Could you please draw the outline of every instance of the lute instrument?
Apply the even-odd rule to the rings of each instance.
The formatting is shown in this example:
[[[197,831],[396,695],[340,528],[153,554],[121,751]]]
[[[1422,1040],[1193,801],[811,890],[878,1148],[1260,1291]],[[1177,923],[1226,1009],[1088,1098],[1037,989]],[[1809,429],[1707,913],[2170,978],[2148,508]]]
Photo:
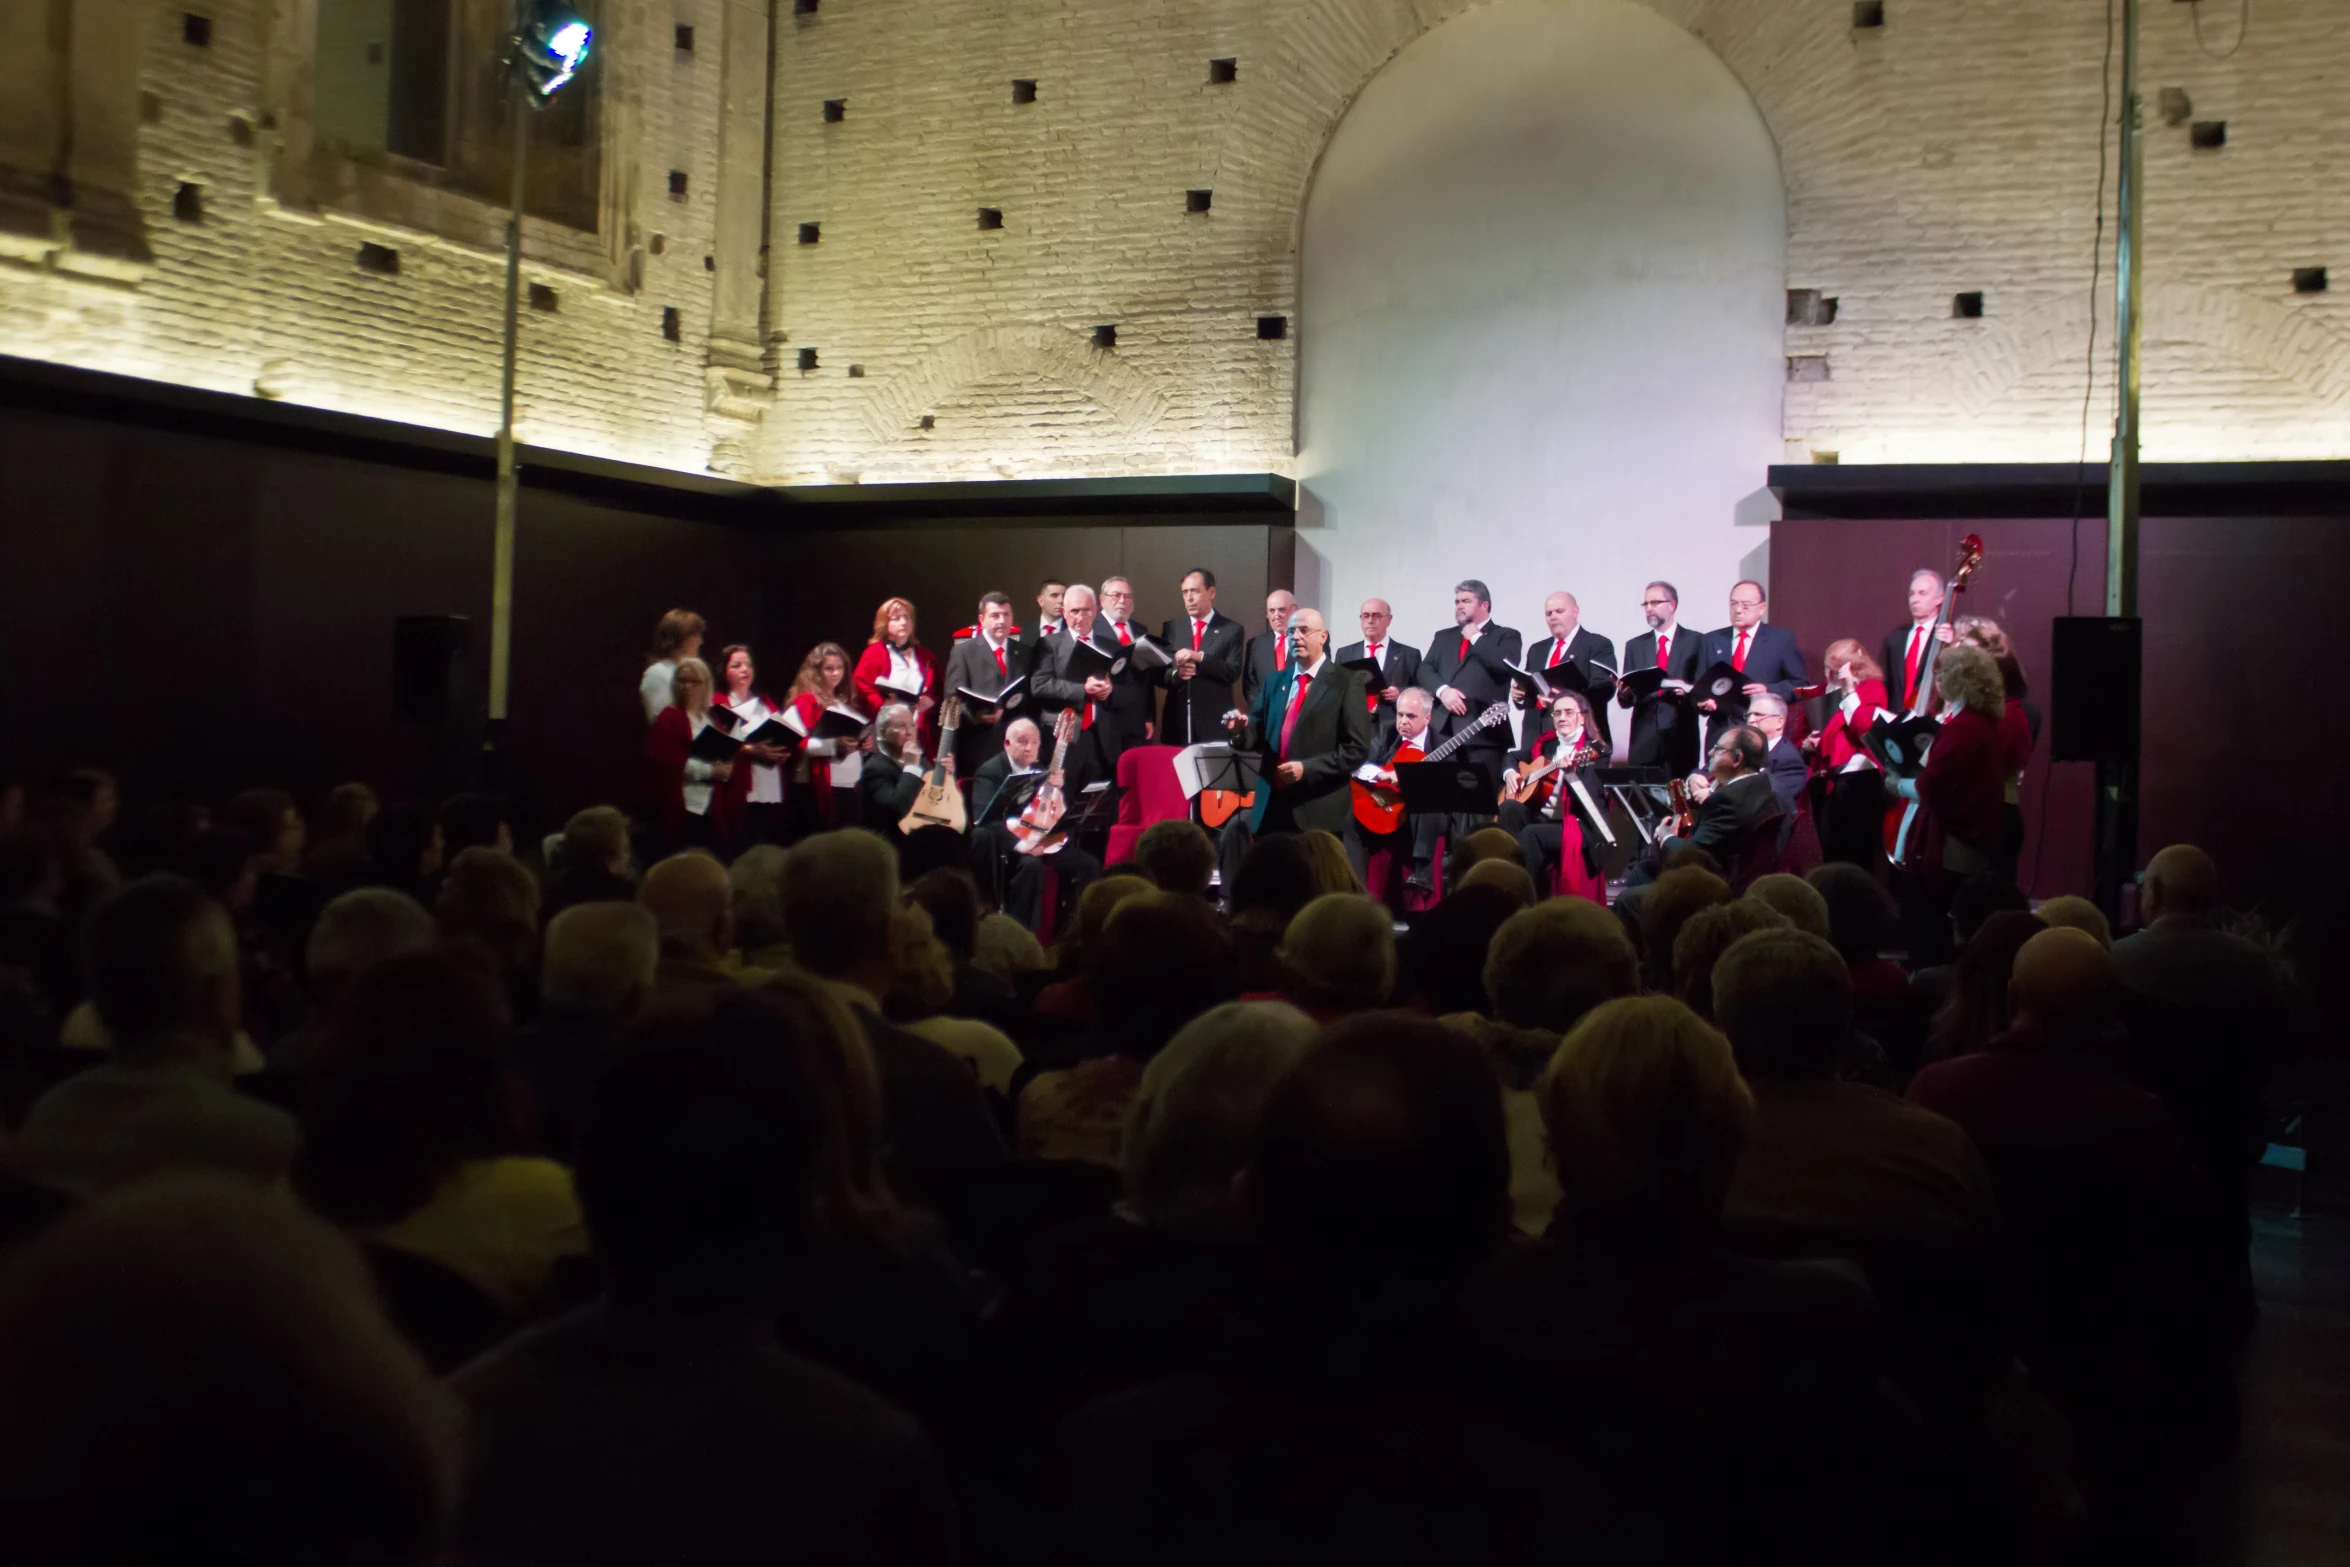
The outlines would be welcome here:
[[[1358,778],[1352,780],[1352,808],[1355,819],[1367,832],[1384,835],[1400,830],[1408,811],[1397,785],[1367,782]],[[1401,745],[1385,765],[1390,772],[1400,764],[1445,761],[1478,734],[1509,722],[1507,704],[1496,702],[1479,714],[1472,722],[1429,752],[1410,745]]]
[[[900,832],[909,835],[923,827],[946,826],[962,834],[968,827],[966,803],[954,776],[954,748],[961,707],[959,695],[945,697],[941,711],[941,736],[936,759],[925,772],[923,782],[911,807],[899,823]]]
[[[1008,827],[1017,853],[1033,856],[1056,854],[1067,842],[1067,832],[1060,826],[1067,811],[1063,781],[1067,753],[1078,728],[1078,709],[1068,708],[1057,716],[1054,726],[1055,747],[1047,773],[1020,814]]]

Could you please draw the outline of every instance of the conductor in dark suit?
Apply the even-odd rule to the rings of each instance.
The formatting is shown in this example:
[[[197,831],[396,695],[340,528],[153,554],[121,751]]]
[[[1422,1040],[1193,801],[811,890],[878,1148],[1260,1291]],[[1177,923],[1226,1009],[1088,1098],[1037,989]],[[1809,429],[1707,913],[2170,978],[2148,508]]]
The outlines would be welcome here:
[[[1792,633],[1764,620],[1768,602],[1761,583],[1748,579],[1734,585],[1729,596],[1730,626],[1706,635],[1701,670],[1725,662],[1745,678],[1737,694],[1720,702],[1702,700],[1696,705],[1707,717],[1708,750],[1728,727],[1745,721],[1748,701],[1767,692],[1791,703],[1794,689],[1804,681],[1805,667]]]
[[[1351,778],[1371,753],[1372,723],[1364,701],[1368,689],[1363,677],[1328,658],[1328,632],[1319,612],[1306,607],[1289,616],[1296,654],[1291,665],[1267,680],[1246,719],[1233,721],[1236,747],[1263,752],[1265,780],[1272,788],[1258,832],[1326,831],[1343,838],[1352,813]],[[1220,855],[1228,886],[1252,835],[1244,816],[1226,824]]]
[[[1288,659],[1287,624],[1297,606],[1294,595],[1287,590],[1276,588],[1266,597],[1265,608],[1268,630],[1249,640],[1242,680],[1242,710],[1253,710],[1259,693],[1266,680],[1284,667]]]
[[[1374,751],[1380,755],[1393,749],[1397,731],[1396,702],[1402,690],[1415,687],[1422,658],[1420,650],[1393,640],[1388,634],[1392,623],[1392,609],[1386,601],[1375,598],[1365,601],[1357,617],[1363,639],[1340,648],[1333,656],[1340,665],[1367,659],[1379,663],[1382,679],[1372,682],[1367,698],[1374,724]]]
[[[1613,642],[1580,626],[1579,603],[1571,593],[1562,591],[1551,594],[1542,606],[1550,635],[1531,645],[1524,668],[1546,672],[1571,663],[1594,695],[1593,706],[1597,737],[1612,752],[1613,740],[1604,688],[1620,672]],[[1537,735],[1545,720],[1538,715],[1530,721],[1529,737]],[[1511,698],[1513,706],[1523,706],[1524,695],[1513,686]]]
[[[1453,626],[1432,636],[1416,681],[1436,698],[1435,732],[1439,740],[1450,738],[1476,721],[1491,705],[1505,701],[1512,684],[1506,666],[1522,660],[1523,644],[1519,631],[1493,623],[1489,588],[1481,580],[1468,579],[1455,586]],[[1457,753],[1464,761],[1487,763],[1498,776],[1500,761],[1514,739],[1504,724],[1481,731]]]
[[[1672,584],[1659,580],[1646,585],[1642,611],[1650,629],[1626,642],[1622,673],[1654,668],[1664,670],[1668,683],[1656,692],[1636,699],[1628,689],[1619,687],[1618,706],[1632,708],[1632,726],[1627,757],[1628,765],[1661,768],[1674,777],[1695,771],[1699,753],[1699,718],[1690,703],[1690,687],[1703,668],[1703,637],[1677,625],[1678,595]]]
[[[1217,588],[1213,572],[1196,567],[1183,575],[1180,586],[1185,613],[1166,622],[1160,637],[1174,652],[1176,662],[1156,673],[1167,693],[1158,731],[1161,743],[1183,746],[1219,740],[1224,736],[1223,715],[1235,707],[1234,691],[1249,650],[1243,625],[1215,608]]]
[[[1106,717],[1115,686],[1105,667],[1090,676],[1077,667],[1079,643],[1088,643],[1106,659],[1115,660],[1115,652],[1101,648],[1096,632],[1098,601],[1091,586],[1070,585],[1063,598],[1063,625],[1039,646],[1030,680],[1034,712],[1040,726],[1049,726],[1062,710],[1078,711],[1080,728],[1070,747],[1066,768],[1066,785],[1072,796],[1090,782],[1113,779],[1120,750],[1114,725]]]
[[[944,678],[947,695],[963,689],[985,697],[997,696],[1008,682],[1026,669],[1030,650],[1011,629],[1013,607],[1007,595],[990,591],[980,599],[974,636],[956,642],[950,650]],[[1001,708],[981,708],[966,702],[957,731],[957,771],[966,777],[1001,750],[1004,714]]]

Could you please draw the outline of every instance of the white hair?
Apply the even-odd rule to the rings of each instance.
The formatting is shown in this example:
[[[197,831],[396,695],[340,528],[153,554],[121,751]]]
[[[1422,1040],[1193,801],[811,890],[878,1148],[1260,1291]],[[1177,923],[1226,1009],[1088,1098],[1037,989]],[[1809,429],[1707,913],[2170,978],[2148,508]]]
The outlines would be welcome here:
[[[1076,595],[1083,594],[1089,602],[1098,605],[1098,595],[1094,587],[1081,583],[1069,585],[1065,590],[1063,600],[1064,612]]]
[[[653,914],[638,905],[614,901],[585,903],[560,911],[547,927],[540,984],[544,1000],[550,1004],[570,1005],[613,1018],[626,1017],[651,994],[660,957],[660,930]]]
[[[1753,697],[1749,700],[1748,711],[1750,716],[1759,713],[1772,714],[1783,719],[1788,715],[1788,704],[1773,692]]]
[[[365,970],[385,960],[432,947],[438,937],[433,917],[415,898],[390,888],[368,887],[345,892],[328,903],[315,921],[304,951],[312,986],[319,996],[332,997]]]
[[[1419,686],[1410,686],[1400,691],[1397,698],[1397,705],[1399,709],[1408,703],[1418,709],[1433,711],[1433,698],[1429,692]]]

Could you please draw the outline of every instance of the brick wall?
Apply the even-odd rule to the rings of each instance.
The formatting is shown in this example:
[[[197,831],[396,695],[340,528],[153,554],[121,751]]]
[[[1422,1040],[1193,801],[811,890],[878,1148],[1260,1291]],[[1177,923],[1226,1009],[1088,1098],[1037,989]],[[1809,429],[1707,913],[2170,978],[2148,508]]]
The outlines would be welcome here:
[[[1468,0],[824,0],[812,15],[779,6],[773,89],[773,239],[762,345],[711,344],[715,290],[756,227],[719,221],[723,171],[744,186],[746,150],[721,171],[721,41],[765,49],[756,0],[605,0],[608,230],[584,250],[543,236],[531,275],[562,290],[560,317],[525,317],[524,438],[634,460],[804,482],[1280,469],[1289,466],[1299,338],[1259,339],[1259,316],[1296,317],[1298,219],[1317,155],[1352,96],[1395,51]],[[2068,459],[2079,447],[2105,9],[2094,0],[1886,0],[1882,28],[1856,29],[1850,0],[1652,0],[1718,53],[1753,95],[1779,146],[1789,208],[1789,283],[1838,300],[1834,323],[1788,328],[1788,354],[1815,361],[1785,389],[1787,451],[1859,461]],[[499,272],[483,217],[418,225],[399,203],[362,213],[283,202],[285,141],[302,133],[307,0],[200,0],[214,27],[209,49],[184,44],[175,3],[147,24],[136,194],[156,260],[135,282],[93,282],[22,259],[0,263],[0,350],[477,431],[495,422]],[[2235,42],[2232,7],[2147,3],[2147,452],[2150,460],[2350,454],[2350,206],[2328,161],[2350,123],[2350,25],[2335,0],[2259,0],[2243,47],[2223,62],[2197,48],[2196,12],[2214,53]],[[396,281],[356,269],[362,240],[401,249]],[[2107,317],[2089,439],[2101,451],[2110,389]],[[204,185],[203,223],[173,220],[180,182]],[[2331,266],[2335,291],[2295,293],[2296,270]],[[2224,147],[2194,149],[2191,123],[2226,121]],[[680,20],[707,40],[691,58],[670,48]],[[2163,123],[2162,88],[2192,100],[2181,124]],[[680,309],[683,342],[662,338],[663,308]],[[669,169],[689,171],[689,199],[668,199]],[[1954,318],[1954,296],[1976,292],[1982,317]],[[1236,80],[1210,81],[1215,59],[1237,61]],[[781,367],[770,411],[761,372]]]

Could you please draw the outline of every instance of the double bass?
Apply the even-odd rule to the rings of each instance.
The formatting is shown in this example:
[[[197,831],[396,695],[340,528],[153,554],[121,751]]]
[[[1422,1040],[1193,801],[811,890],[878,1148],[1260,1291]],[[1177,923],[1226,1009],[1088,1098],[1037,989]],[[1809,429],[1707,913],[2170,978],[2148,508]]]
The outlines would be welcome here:
[[[1917,686],[1906,716],[1925,717],[1935,699],[1934,671],[1942,645],[1939,632],[1952,621],[1954,606],[1983,560],[1984,548],[1981,536],[1969,533],[1961,539],[1957,566],[1950,578],[1933,629],[1924,643]],[[1906,864],[1921,803],[1910,800],[1888,807],[1885,822],[1885,847],[1890,862],[1897,867]]]

